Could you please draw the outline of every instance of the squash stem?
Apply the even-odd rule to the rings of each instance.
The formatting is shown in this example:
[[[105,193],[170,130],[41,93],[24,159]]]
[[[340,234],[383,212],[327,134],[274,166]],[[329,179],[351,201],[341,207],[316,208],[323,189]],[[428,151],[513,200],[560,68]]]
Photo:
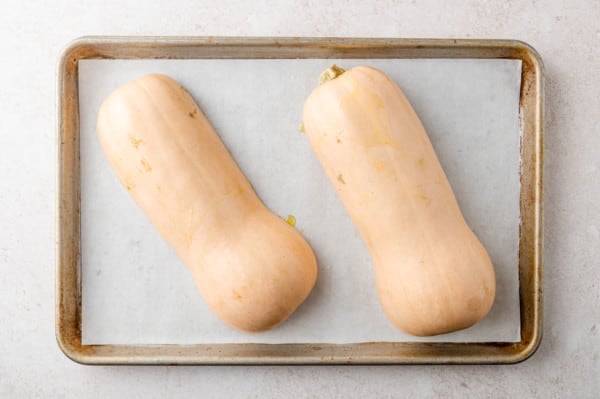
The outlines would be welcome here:
[[[331,80],[335,79],[341,75],[346,71],[334,64],[326,70],[322,72],[319,78],[319,85],[321,85]]]

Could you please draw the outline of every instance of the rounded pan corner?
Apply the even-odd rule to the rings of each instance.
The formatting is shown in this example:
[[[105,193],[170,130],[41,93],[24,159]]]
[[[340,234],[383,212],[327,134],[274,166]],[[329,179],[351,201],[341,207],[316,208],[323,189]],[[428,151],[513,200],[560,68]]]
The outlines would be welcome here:
[[[93,44],[96,38],[92,36],[82,36],[72,40],[65,45],[61,51],[58,60],[58,71],[64,71],[69,63],[70,62],[76,63],[80,59],[82,54],[89,46]]]
[[[542,340],[542,334],[540,333],[535,335],[528,341],[524,340],[519,343],[517,351],[513,355],[508,363],[511,364],[517,364],[523,362],[527,360],[535,354],[539,348]]]
[[[64,355],[69,359],[76,363],[84,365],[89,365],[93,363],[81,344],[74,342],[70,339],[71,337],[66,334],[64,330],[60,329],[56,329],[56,339],[58,346]]]
[[[538,70],[542,76],[544,68],[542,56],[540,54],[533,46],[526,42],[522,40],[512,40],[512,47],[519,51],[522,56],[520,57],[523,61],[527,61]]]

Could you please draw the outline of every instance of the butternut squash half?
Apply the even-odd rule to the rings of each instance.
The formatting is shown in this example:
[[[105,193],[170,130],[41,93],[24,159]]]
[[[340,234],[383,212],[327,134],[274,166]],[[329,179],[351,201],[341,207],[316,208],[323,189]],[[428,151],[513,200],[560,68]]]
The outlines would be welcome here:
[[[99,140],[109,162],[122,183],[164,238],[174,249],[188,267],[203,297],[214,313],[225,323],[237,329],[252,332],[270,329],[290,316],[309,294],[316,280],[317,266],[312,249],[296,230],[265,207],[199,107],[183,87],[167,76],[155,74],[142,77],[119,88],[107,98],[100,108],[97,124]]]
[[[491,308],[495,294],[494,270],[487,252],[464,220],[450,185],[421,122],[399,87],[382,72],[370,67],[356,67],[346,71],[334,66],[321,75],[321,85],[311,93],[304,106],[303,125],[312,147],[372,255],[379,299],[386,315],[400,329],[416,336],[429,336],[467,328],[483,318]]]

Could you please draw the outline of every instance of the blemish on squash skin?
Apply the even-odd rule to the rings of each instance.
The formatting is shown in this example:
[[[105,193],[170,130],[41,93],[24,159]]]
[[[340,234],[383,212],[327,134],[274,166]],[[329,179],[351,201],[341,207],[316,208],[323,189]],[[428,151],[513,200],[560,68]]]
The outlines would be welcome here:
[[[136,138],[131,135],[129,135],[128,138],[131,143],[136,150],[142,142],[143,144],[143,140],[141,139]]]
[[[123,184],[128,192],[134,189],[135,187],[134,183],[132,182],[130,178],[125,178],[124,182],[123,180]]]
[[[338,174],[337,179],[340,183],[345,184],[346,184],[346,183],[344,179],[342,174]]]
[[[491,292],[490,288],[486,285],[484,287],[484,292],[486,297],[490,296]]]
[[[467,305],[468,310],[472,311],[476,311],[479,310],[480,306],[479,306],[480,304],[477,298],[472,298],[468,300]]]
[[[336,137],[336,143],[340,144],[341,143],[341,139],[338,137]]]
[[[380,160],[375,160],[371,162],[374,169],[378,171],[382,171],[384,168],[384,162]]]
[[[234,290],[233,290],[233,296],[235,300],[240,301],[244,298],[242,296],[238,291]]]
[[[197,108],[193,108],[195,109],[193,111],[188,113],[188,114],[191,118],[195,118],[195,114],[196,115],[198,111]]]
[[[148,161],[146,159],[142,158],[141,161],[141,163],[144,168],[145,172],[147,172],[147,173],[152,171],[152,168]]]

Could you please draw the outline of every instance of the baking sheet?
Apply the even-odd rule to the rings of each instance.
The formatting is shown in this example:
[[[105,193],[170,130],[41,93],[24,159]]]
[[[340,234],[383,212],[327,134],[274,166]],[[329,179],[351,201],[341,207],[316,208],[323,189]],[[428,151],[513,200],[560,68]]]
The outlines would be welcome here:
[[[414,341],[457,342],[519,341],[520,326],[518,281],[519,171],[519,110],[520,60],[331,60],[80,60],[79,83],[81,154],[82,344],[166,344],[252,342],[263,343]],[[437,337],[416,338],[400,332],[385,317],[376,298],[370,256],[321,169],[304,136],[298,132],[304,100],[316,84],[320,72],[334,62],[345,68],[365,63],[381,69],[399,83],[423,121],[469,224],[488,250],[494,264],[497,281],[496,301],[488,317],[470,329]],[[121,186],[105,160],[95,136],[96,115],[101,102],[116,87],[143,74],[155,72],[166,73],[185,85],[200,105],[265,204],[278,215],[294,214],[298,227],[314,249],[319,261],[319,278],[313,293],[291,318],[273,331],[251,335],[230,329],[215,318],[200,297],[185,266],[167,246]]]

